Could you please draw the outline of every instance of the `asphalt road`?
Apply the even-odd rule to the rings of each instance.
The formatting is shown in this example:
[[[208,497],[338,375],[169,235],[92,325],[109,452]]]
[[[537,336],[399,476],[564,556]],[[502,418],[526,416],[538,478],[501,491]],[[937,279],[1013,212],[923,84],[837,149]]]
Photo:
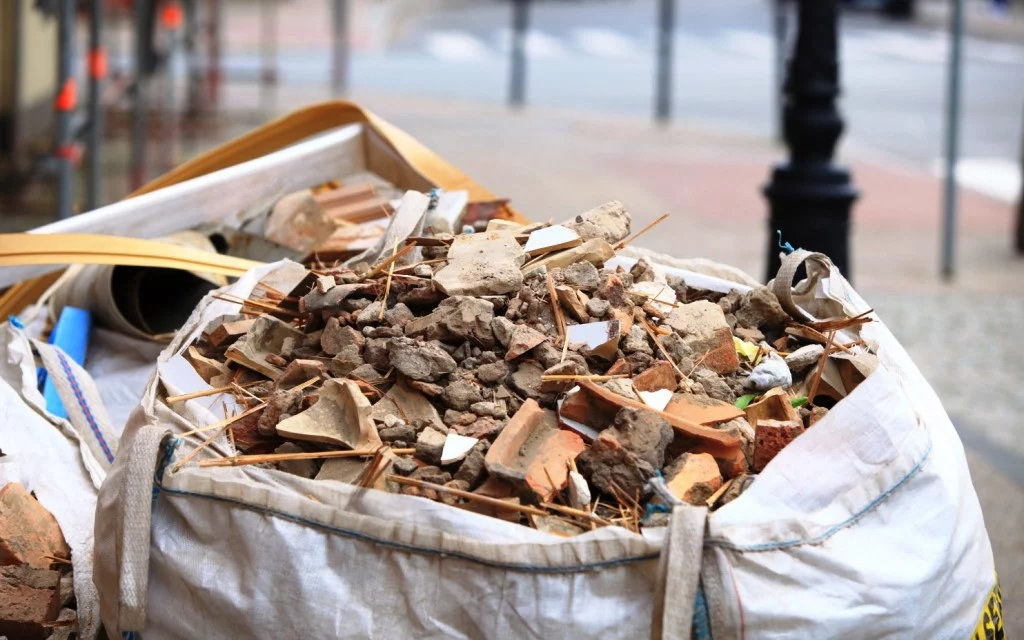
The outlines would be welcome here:
[[[653,112],[656,0],[540,0],[533,3],[527,42],[528,64],[527,102],[533,105],[646,115]],[[847,118],[846,144],[857,144],[918,166],[937,167],[942,156],[948,40],[946,33],[917,25],[891,22],[871,13],[847,13],[841,20],[842,109]],[[699,3],[678,2],[673,58],[674,118],[768,135],[774,131],[774,41],[769,0],[720,0]],[[502,1],[482,0],[413,17],[392,16],[386,45],[353,52],[352,87],[379,90],[394,89],[486,101],[504,101],[508,93],[510,3]],[[961,179],[982,191],[1009,201],[1018,187],[1024,105],[1024,44],[965,38],[963,118],[961,132]],[[287,82],[326,82],[330,63],[321,50],[306,51],[286,50],[281,52],[280,71]],[[256,70],[256,55],[227,54],[227,68]]]

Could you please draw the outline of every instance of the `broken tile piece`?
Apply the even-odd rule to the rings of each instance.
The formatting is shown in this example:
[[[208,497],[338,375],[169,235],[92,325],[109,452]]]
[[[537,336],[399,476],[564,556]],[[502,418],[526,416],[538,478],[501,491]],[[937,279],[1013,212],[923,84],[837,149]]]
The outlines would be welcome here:
[[[557,417],[553,411],[542,409],[533,399],[528,399],[510,420],[489,449],[485,458],[486,467],[491,475],[530,489],[543,501],[550,501],[556,493],[564,488],[568,479],[568,460],[573,459],[585,449],[583,441],[577,434],[559,429]]]
[[[523,249],[530,257],[550,252],[582,245],[582,240],[576,232],[562,225],[554,225],[549,227],[536,230],[531,233]]]
[[[259,317],[247,333],[239,338],[224,354],[227,359],[272,378],[277,378],[283,370],[267,361],[268,356],[280,354],[285,338],[291,338],[301,345],[306,336],[303,332],[276,318],[264,315]]]
[[[50,569],[55,562],[49,557],[70,558],[70,551],[57,521],[22,485],[16,482],[10,482],[0,490],[0,565],[26,564],[39,569]]]
[[[666,488],[678,499],[686,503],[697,506],[705,506],[707,499],[723,485],[718,465],[713,457],[706,453],[693,454],[684,452],[666,471]]]
[[[744,411],[729,403],[706,396],[680,393],[672,396],[671,400],[663,411],[667,413],[701,424],[713,424],[744,416]]]
[[[618,321],[612,320],[571,326],[567,327],[567,339],[570,345],[582,345],[594,356],[609,360],[615,356],[620,335],[619,325]]]
[[[766,419],[782,421],[800,421],[799,412],[792,407],[788,394],[782,388],[778,387],[769,391],[756,401],[747,406],[744,412],[747,422],[752,425],[756,425],[758,421]]]
[[[505,357],[505,361],[512,361],[543,342],[548,339],[544,334],[525,325],[516,325],[511,335]]]
[[[797,437],[805,431],[801,421],[759,420],[756,424],[753,462],[752,469],[759,474],[778,453]]]
[[[441,456],[440,461],[442,465],[452,464],[465,458],[468,454],[479,441],[477,438],[463,436],[453,432],[449,432],[446,437]]]
[[[381,440],[370,417],[371,405],[354,382],[347,380],[331,379],[324,382],[319,391],[319,401],[311,407],[278,423],[276,432],[282,437],[344,446],[354,450],[364,450],[373,449],[381,445]]]
[[[650,367],[633,378],[633,386],[638,391],[652,392],[664,389],[673,390],[677,387],[675,368],[667,361],[661,360],[656,362]]]

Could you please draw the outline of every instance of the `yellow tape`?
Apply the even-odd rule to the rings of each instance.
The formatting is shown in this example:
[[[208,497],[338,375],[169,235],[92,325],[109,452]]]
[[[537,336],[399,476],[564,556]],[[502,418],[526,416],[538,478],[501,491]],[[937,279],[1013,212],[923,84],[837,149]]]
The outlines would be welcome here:
[[[67,264],[103,264],[163,267],[205,272],[231,276],[240,276],[248,270],[263,263],[199,250],[168,243],[135,238],[93,234],[0,234],[0,266]]]
[[[989,593],[981,612],[975,629],[970,640],[1004,640],[1005,636],[1002,612],[1002,596],[997,577],[994,587]]]

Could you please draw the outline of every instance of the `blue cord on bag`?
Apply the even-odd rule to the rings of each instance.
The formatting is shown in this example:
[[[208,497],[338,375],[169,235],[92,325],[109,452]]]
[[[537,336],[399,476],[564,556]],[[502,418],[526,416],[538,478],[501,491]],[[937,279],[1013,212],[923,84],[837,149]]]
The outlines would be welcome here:
[[[795,250],[792,245],[788,242],[783,243],[782,238],[782,234],[781,230],[776,230],[777,235],[778,239],[778,248],[788,254],[793,253]]]

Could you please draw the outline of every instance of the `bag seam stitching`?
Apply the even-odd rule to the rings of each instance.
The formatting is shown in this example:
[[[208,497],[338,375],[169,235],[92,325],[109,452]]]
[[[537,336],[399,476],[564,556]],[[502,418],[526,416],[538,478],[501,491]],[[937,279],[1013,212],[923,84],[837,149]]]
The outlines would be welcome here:
[[[172,489],[163,486],[160,493],[186,497],[198,497],[231,504],[254,511],[278,517],[301,524],[330,531],[348,537],[398,550],[442,557],[453,557],[490,567],[530,573],[574,573],[654,560],[660,558],[660,552],[602,561],[564,566],[527,565],[486,560],[471,554],[455,551],[444,551],[385,539],[301,517],[281,510],[253,505],[240,500],[197,492]]]
[[[778,542],[763,543],[752,545],[739,545],[722,538],[709,538],[705,539],[705,545],[743,552],[758,552],[792,548],[797,546],[820,543],[842,530],[851,526],[871,511],[901,487],[912,477],[918,473],[928,459],[933,447],[930,443],[928,448],[920,460],[898,481],[892,486],[874,499],[862,509],[845,520],[831,527],[820,535],[805,539],[795,539]]]

